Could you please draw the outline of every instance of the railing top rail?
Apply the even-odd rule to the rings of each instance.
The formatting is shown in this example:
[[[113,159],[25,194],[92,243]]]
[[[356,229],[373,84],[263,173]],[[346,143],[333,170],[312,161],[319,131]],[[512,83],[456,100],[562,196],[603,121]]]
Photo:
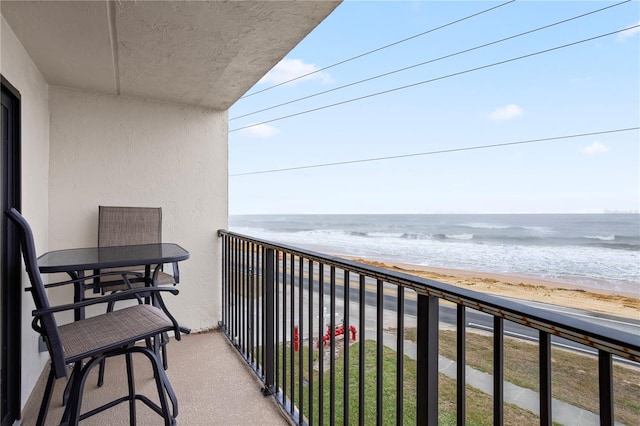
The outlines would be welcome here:
[[[570,316],[548,311],[537,307],[495,296],[457,287],[453,285],[400,272],[390,270],[308,250],[264,240],[225,230],[218,230],[218,236],[224,235],[275,250],[284,251],[300,257],[359,274],[410,289],[421,295],[432,296],[474,309],[536,329],[615,354],[640,363],[640,336],[620,330],[604,326]]]

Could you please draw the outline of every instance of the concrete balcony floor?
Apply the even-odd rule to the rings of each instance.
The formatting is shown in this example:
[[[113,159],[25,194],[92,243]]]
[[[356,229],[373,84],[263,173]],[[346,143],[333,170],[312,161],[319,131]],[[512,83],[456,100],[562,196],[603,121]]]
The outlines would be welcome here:
[[[171,340],[167,346],[169,366],[167,373],[178,399],[179,409],[177,424],[185,425],[290,425],[273,399],[262,396],[260,382],[220,331],[203,333],[183,336],[181,341]],[[101,389],[96,386],[98,368],[94,368],[86,384],[83,400],[82,413],[126,394],[126,374],[124,356],[107,360],[104,385]],[[136,392],[147,396],[153,401],[158,401],[157,394],[151,370],[145,357],[136,354],[134,362]],[[84,420],[80,425],[129,425],[128,402],[117,406]],[[22,425],[35,425],[48,370],[47,366],[23,412]],[[58,379],[45,425],[58,425],[64,409],[61,403],[61,395],[66,383],[66,379]],[[162,419],[141,402],[137,402],[137,425],[162,425]]]

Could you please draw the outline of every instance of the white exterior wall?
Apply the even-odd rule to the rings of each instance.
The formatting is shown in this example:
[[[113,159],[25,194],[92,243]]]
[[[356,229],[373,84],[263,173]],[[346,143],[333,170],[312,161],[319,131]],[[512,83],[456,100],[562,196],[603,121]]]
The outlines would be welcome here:
[[[48,85],[35,65],[3,17],[0,23],[0,51],[1,55],[0,72],[21,94],[21,123],[22,213],[28,219],[33,230],[37,250],[44,252],[48,250],[48,234],[49,216],[48,207],[49,145],[49,130]],[[34,305],[29,293],[22,292],[22,367],[21,378],[21,407],[23,407],[48,358],[48,354],[38,352],[38,336],[31,328],[32,312]],[[27,274],[23,272],[22,288],[29,286]]]
[[[50,250],[95,245],[97,241],[97,214],[99,205],[159,206],[163,208],[163,241],[179,243],[191,253],[190,259],[180,264],[180,295],[164,297],[168,306],[180,323],[197,331],[215,327],[221,316],[221,290],[220,251],[216,230],[227,227],[228,113],[187,106],[98,94],[49,86],[3,17],[0,22],[0,72],[21,94],[22,212],[32,226],[38,255]],[[38,337],[31,327],[33,303],[28,293],[22,293],[22,345],[21,408],[25,404],[48,359],[48,354],[38,352]],[[52,292],[52,302],[68,303],[72,298],[71,288]],[[28,286],[28,277],[23,273],[22,288]]]
[[[221,289],[220,252],[216,230],[227,227],[228,113],[182,105],[113,96],[55,87],[51,87],[49,93],[51,117],[50,131],[49,230],[50,250],[97,245],[98,205],[163,207],[163,241],[177,243],[190,252],[190,259],[180,263],[179,296],[164,295],[166,304],[179,322],[195,331],[213,328],[221,317]],[[72,296],[69,288],[66,301]]]

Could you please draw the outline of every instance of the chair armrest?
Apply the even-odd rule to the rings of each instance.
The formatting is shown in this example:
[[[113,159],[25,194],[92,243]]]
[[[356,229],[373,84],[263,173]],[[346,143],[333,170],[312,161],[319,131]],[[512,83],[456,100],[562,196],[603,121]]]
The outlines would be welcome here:
[[[60,305],[33,310],[31,315],[38,316],[71,310],[97,304],[121,300],[130,299],[141,293],[150,293],[148,292],[158,293],[162,291],[167,291],[175,295],[179,294],[179,290],[171,287],[146,287],[142,288],[126,290],[100,297],[93,298],[70,304]]]
[[[174,336],[176,340],[181,340],[181,333],[190,334],[190,329],[179,325],[176,319],[168,310],[161,297],[160,292],[168,292],[174,295],[178,294],[179,290],[172,287],[147,287],[143,288],[126,290],[97,298],[87,299],[77,303],[61,305],[33,310],[32,313],[34,317],[32,321],[32,326],[35,331],[43,335],[43,329],[41,325],[42,316],[75,309],[101,303],[107,303],[123,299],[135,297],[140,293],[157,293],[156,301],[158,306],[165,314],[171,322],[173,326]]]

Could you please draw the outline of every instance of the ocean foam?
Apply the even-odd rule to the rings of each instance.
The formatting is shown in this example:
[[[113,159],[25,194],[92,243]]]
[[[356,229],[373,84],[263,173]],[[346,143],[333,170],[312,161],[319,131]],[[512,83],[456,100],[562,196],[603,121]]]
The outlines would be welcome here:
[[[615,235],[606,235],[602,236],[586,236],[582,238],[590,239],[594,239],[602,241],[615,241]]]
[[[505,226],[509,218],[500,217],[498,226],[482,220],[461,222],[454,214],[444,218],[401,217],[402,221],[388,216],[364,215],[362,220],[332,216],[309,217],[307,225],[296,216],[294,232],[287,222],[262,222],[254,220],[232,230],[258,238],[326,253],[339,253],[417,265],[536,277],[605,290],[614,290],[632,293],[640,293],[640,253],[636,226],[632,220],[626,228],[606,229],[595,217],[590,228],[583,225],[586,216],[578,216],[571,222],[564,216],[556,218],[548,215],[538,218],[513,217],[513,225]],[[465,232],[461,223],[476,225],[474,233]]]

